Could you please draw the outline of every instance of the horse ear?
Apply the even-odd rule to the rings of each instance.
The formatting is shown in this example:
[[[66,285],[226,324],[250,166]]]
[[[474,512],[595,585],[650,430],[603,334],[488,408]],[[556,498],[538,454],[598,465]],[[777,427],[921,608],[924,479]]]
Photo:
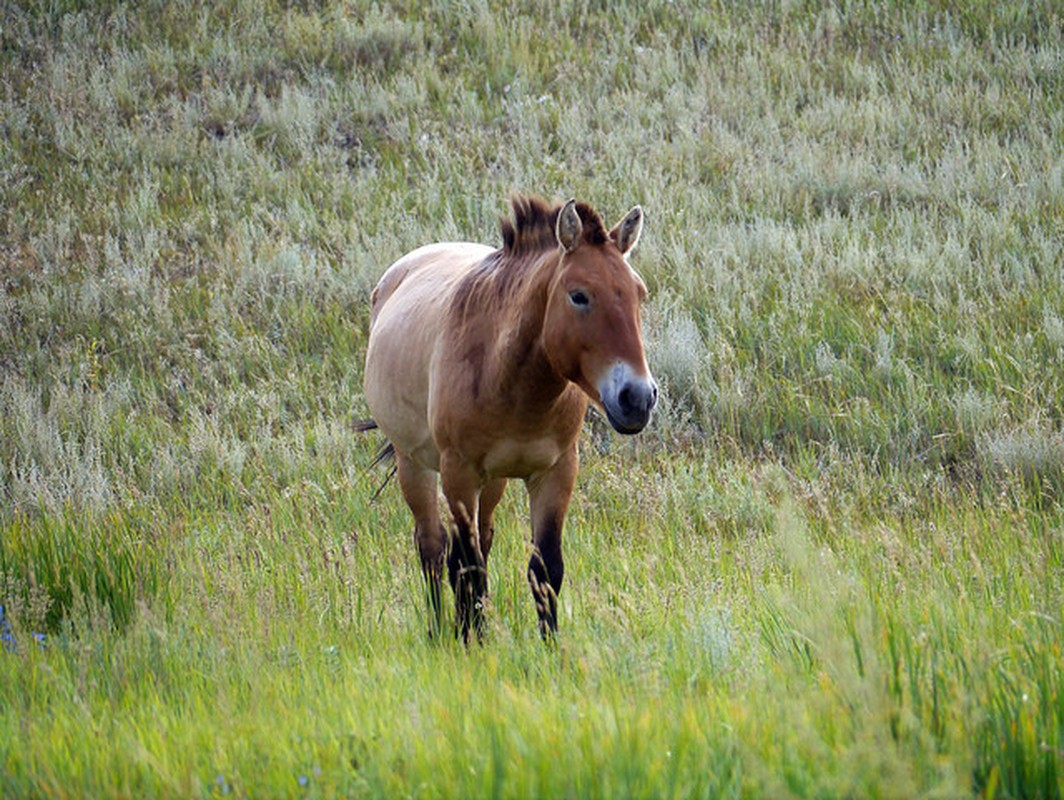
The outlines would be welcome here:
[[[556,225],[556,238],[565,252],[572,252],[579,243],[583,226],[576,208],[576,199],[570,199],[559,212]]]
[[[635,246],[640,236],[643,223],[643,213],[640,206],[636,205],[629,212],[610,232],[609,236],[623,254],[628,254]]]

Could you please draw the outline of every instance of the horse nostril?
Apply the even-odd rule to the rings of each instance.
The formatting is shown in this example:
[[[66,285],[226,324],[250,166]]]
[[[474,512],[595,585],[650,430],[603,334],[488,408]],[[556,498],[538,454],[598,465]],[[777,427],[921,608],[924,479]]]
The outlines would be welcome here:
[[[618,394],[618,403],[624,414],[631,414],[636,412],[645,414],[656,405],[658,387],[652,383],[648,386],[640,383],[626,383]]]

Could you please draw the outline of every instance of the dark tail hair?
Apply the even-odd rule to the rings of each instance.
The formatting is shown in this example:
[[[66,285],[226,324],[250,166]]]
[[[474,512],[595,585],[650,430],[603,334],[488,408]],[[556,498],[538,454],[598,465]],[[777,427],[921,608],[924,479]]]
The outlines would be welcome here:
[[[367,469],[372,469],[392,460],[390,468],[384,480],[373,494],[371,500],[375,502],[396,473],[397,466],[394,462],[395,450],[393,443],[386,441],[370,463]],[[378,423],[371,418],[354,420],[353,425],[356,432],[366,432],[379,429]]]

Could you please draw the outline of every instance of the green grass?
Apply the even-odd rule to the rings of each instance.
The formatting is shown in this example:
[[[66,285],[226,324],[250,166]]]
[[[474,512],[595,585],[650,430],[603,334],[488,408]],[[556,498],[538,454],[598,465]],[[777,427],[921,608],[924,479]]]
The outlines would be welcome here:
[[[22,2],[5,6],[0,34],[0,600],[17,645],[0,653],[0,796],[1060,797],[1064,792],[1064,110],[1064,17],[1053,2],[932,2],[872,4],[478,3],[188,3]],[[543,646],[524,572],[529,549],[524,495],[514,486],[500,507],[484,646],[429,641],[410,520],[394,485],[372,499],[385,474],[367,470],[380,441],[357,433],[370,288],[392,260],[429,240],[499,241],[497,220],[513,190],[589,200],[612,221],[638,201],[648,220],[634,263],[652,291],[644,316],[649,357],[664,394],[652,428],[630,441],[592,418],[581,441],[583,466],[567,528],[559,642]]]

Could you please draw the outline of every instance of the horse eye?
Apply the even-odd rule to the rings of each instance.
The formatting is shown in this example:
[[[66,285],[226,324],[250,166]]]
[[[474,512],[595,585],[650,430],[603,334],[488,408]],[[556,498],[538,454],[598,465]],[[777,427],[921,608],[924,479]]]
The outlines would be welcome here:
[[[590,299],[584,290],[574,290],[568,293],[571,304],[579,308],[587,308],[590,303]]]

